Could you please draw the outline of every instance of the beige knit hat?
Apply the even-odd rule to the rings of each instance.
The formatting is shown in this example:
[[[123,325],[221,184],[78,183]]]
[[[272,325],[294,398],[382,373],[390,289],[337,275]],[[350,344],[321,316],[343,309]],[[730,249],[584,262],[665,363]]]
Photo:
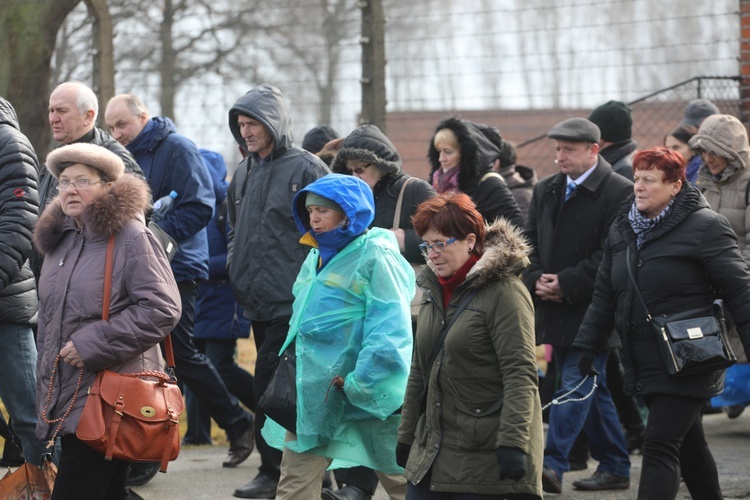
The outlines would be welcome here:
[[[124,172],[124,164],[120,157],[103,147],[88,143],[73,143],[73,144],[62,146],[49,153],[46,162],[46,167],[57,180],[64,169],[59,167],[63,164],[67,167],[69,163],[81,163],[100,171],[111,181],[116,181],[121,177]]]

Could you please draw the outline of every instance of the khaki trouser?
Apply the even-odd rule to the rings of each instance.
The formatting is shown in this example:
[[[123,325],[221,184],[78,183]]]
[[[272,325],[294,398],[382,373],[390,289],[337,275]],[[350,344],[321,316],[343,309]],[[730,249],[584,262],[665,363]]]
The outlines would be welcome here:
[[[277,488],[276,500],[320,500],[322,484],[325,471],[332,461],[330,458],[308,453],[296,453],[284,447],[280,471],[281,475]],[[382,485],[392,500],[405,500],[407,481],[401,474],[387,474],[379,471],[375,471]],[[287,432],[286,441],[296,439],[295,435]]]

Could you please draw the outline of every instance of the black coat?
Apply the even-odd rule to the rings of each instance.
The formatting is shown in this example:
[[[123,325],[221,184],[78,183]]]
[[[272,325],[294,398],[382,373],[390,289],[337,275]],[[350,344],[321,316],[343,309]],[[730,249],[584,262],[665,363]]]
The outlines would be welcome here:
[[[38,189],[38,160],[32,145],[25,135],[21,132],[15,111],[8,101],[0,97],[0,196],[2,200],[0,204],[0,293],[0,323],[35,324],[38,305],[35,281],[28,260],[32,252],[32,232],[37,220],[39,207]]]
[[[527,235],[532,245],[531,264],[525,275],[525,284],[535,298],[535,283],[542,273],[557,274],[565,301],[560,303],[535,299],[537,342],[562,347],[569,347],[573,341],[592,297],[597,269],[601,260],[603,240],[618,211],[620,204],[633,192],[632,183],[623,177],[614,173],[608,163],[599,155],[597,167],[576,190],[572,198],[563,204],[566,187],[566,174],[558,173],[541,180],[534,188],[527,227]]]
[[[482,132],[481,128],[486,126],[457,118],[449,118],[442,121],[437,127],[435,133],[443,129],[449,129],[453,131],[458,141],[461,154],[461,169],[458,176],[458,186],[460,191],[470,196],[476,205],[477,209],[488,224],[492,224],[497,218],[503,217],[520,228],[524,227],[524,220],[523,215],[506,183],[501,176],[493,172],[487,159],[487,153],[480,151],[480,142],[483,148],[493,147]],[[434,144],[434,134],[428,149],[428,157],[432,167],[429,180],[440,167],[439,160],[439,153]]]
[[[628,219],[631,200],[623,205],[611,229],[597,277],[594,297],[574,344],[578,348],[600,350],[605,340],[603,333],[616,327],[623,344],[621,352],[626,374],[626,390],[642,395],[661,394],[706,398],[720,393],[723,387],[724,371],[677,378],[669,377],[660,356],[656,336],[647,323],[644,308],[631,290],[626,263],[626,249],[631,248],[631,268],[651,315],[667,314],[704,307],[708,315],[714,294],[723,299],[736,324],[745,349],[750,348],[750,273],[739,251],[736,235],[725,217],[712,211],[697,189],[687,182],[678,194],[672,212],[647,238],[638,252],[635,245],[635,235]]]
[[[346,168],[346,159],[368,162],[381,172],[382,176],[373,189],[375,204],[375,216],[370,226],[389,229],[393,227],[397,200],[402,186],[411,177],[402,172],[402,161],[391,141],[375,125],[363,125],[351,133],[342,144],[331,166],[333,172],[347,175],[352,173]],[[410,262],[423,265],[425,261],[419,250],[418,246],[422,241],[413,228],[411,219],[417,208],[422,202],[435,196],[435,191],[428,183],[420,179],[414,179],[405,188],[399,223],[399,227],[405,231],[405,248],[404,257]]]

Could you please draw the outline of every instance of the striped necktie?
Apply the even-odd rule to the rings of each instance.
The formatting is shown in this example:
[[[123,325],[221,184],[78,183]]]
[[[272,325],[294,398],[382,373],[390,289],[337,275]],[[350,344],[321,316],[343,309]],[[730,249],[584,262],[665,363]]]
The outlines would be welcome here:
[[[565,201],[568,201],[576,189],[578,185],[574,182],[572,181],[567,184],[565,196]]]

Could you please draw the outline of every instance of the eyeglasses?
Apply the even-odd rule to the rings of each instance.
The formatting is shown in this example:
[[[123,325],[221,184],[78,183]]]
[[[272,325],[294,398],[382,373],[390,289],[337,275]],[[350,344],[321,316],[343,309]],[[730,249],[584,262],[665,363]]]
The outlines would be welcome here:
[[[102,185],[106,181],[95,181],[85,178],[81,178],[76,181],[72,181],[67,179],[60,180],[57,187],[58,191],[62,191],[68,189],[68,187],[72,185],[75,188],[81,190],[85,190],[89,189],[92,185],[101,183]]]
[[[434,251],[437,255],[445,251],[446,246],[456,241],[459,239],[455,237],[451,238],[444,242],[437,242],[433,244],[429,245],[427,243],[423,243],[419,245],[420,252],[426,257],[428,257],[430,250]]]
[[[372,165],[368,163],[367,165],[350,168],[347,166],[350,172],[354,173],[358,175],[361,175],[365,170],[366,169]]]

